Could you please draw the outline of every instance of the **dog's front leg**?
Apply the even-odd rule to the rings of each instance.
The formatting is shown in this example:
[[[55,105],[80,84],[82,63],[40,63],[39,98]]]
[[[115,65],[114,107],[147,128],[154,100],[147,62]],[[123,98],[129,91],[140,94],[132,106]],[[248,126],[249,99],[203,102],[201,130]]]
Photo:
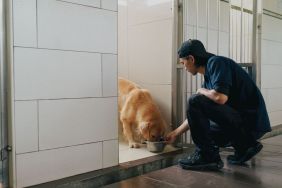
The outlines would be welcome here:
[[[131,128],[131,124],[124,120],[122,122],[123,124],[123,128],[124,134],[127,139],[129,143],[129,147],[132,148],[140,148],[140,144],[136,143],[133,138],[133,133]]]

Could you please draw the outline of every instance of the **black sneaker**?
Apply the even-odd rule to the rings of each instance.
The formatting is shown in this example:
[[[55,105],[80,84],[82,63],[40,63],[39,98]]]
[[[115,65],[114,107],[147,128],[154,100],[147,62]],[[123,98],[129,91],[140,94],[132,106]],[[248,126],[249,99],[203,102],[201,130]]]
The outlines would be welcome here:
[[[238,153],[240,152],[235,151],[235,153],[236,154],[227,156],[227,160],[229,164],[241,165],[245,163],[245,162],[249,160],[253,157],[258,153],[260,152],[263,147],[263,145],[259,142],[257,142],[254,146],[250,147],[244,152]]]
[[[200,151],[195,151],[195,152],[186,158],[182,159],[179,159],[178,163],[183,169],[190,170],[218,170],[222,168],[223,168],[224,165],[221,159],[220,158],[219,153],[218,156],[213,160],[206,160],[203,156]]]

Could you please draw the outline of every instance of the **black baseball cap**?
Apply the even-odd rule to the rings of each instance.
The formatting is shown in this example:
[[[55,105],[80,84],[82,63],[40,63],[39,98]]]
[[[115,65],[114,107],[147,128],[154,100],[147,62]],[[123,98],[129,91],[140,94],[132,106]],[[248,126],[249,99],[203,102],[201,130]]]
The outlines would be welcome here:
[[[183,58],[189,56],[189,55],[193,55],[204,58],[208,58],[212,56],[214,56],[214,54],[207,52],[202,42],[196,39],[190,39],[182,43],[181,47],[178,50],[178,54],[179,58]]]

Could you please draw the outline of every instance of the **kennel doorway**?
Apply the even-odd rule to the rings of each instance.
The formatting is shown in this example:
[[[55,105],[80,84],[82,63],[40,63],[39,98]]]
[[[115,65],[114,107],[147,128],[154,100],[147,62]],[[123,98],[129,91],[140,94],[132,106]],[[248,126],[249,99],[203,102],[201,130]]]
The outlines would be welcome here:
[[[260,25],[257,12],[258,12],[258,0],[253,0],[179,0],[179,17],[178,36],[177,41],[179,41],[178,45],[184,41],[193,38],[201,40],[208,51],[217,55],[220,55],[232,58],[242,66],[250,75],[259,87],[260,85],[260,60],[257,55],[260,45],[257,41],[258,41]],[[185,71],[181,65],[177,64],[175,73],[176,83],[176,89],[175,98],[177,99],[175,105],[175,122],[182,122],[186,117],[185,112],[186,106],[186,102],[190,96],[196,93],[197,89],[201,87],[204,78],[201,75],[193,76]],[[193,143],[189,131],[184,134],[179,142],[183,145]]]
[[[131,80],[140,86],[149,90],[154,100],[158,105],[165,120],[170,127],[172,124],[172,94],[173,90],[172,85],[172,80],[173,64],[176,63],[173,54],[175,51],[173,44],[174,14],[178,10],[174,8],[176,0],[118,0],[118,76]],[[140,149],[135,149],[129,148],[125,142],[122,142],[122,134],[119,130],[120,145],[119,146],[119,162],[121,163],[155,155],[157,155],[146,150],[145,145]],[[178,149],[172,146],[166,146],[165,152],[173,151]]]

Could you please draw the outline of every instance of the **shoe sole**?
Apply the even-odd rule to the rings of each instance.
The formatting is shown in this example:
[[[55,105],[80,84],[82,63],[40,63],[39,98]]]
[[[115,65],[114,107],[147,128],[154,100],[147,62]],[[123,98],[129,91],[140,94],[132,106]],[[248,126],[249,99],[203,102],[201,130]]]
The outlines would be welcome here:
[[[179,163],[179,165],[183,168],[181,169],[190,170],[219,170],[223,168],[224,164],[222,161],[221,162],[215,163],[211,163],[203,165],[186,165]]]
[[[242,157],[243,158],[239,161],[228,160],[229,165],[230,164],[237,165],[241,165],[245,163],[245,162],[249,160],[257,154],[262,150],[263,146],[261,143],[258,147],[257,146],[255,151],[250,151],[248,150],[246,155]]]

